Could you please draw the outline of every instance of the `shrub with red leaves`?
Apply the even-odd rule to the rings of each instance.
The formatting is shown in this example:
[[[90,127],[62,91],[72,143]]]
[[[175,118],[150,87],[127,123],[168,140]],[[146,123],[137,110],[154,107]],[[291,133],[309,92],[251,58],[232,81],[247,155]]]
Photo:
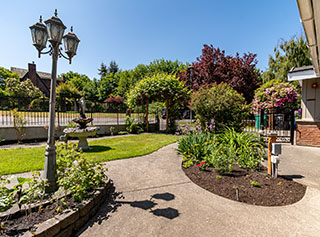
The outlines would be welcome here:
[[[200,87],[214,83],[218,83],[224,82],[228,84],[239,93],[242,94],[248,103],[252,101],[254,94],[254,90],[258,88],[259,84],[258,77],[258,72],[256,69],[257,60],[256,59],[256,54],[249,53],[245,54],[241,58],[237,52],[235,57],[225,54],[225,51],[213,47],[213,45],[204,45],[201,56],[197,58],[197,62],[192,63],[193,67],[192,74],[192,90],[197,91]],[[179,74],[180,79],[186,82],[186,85],[190,85],[190,71],[188,70]]]

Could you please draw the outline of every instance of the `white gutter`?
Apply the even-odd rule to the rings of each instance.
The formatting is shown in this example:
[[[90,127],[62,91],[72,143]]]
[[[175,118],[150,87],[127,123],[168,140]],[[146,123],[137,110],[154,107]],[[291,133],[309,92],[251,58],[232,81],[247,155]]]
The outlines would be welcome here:
[[[319,59],[320,59],[319,55],[320,47],[320,28],[319,30],[320,24],[320,1],[318,0],[297,0],[297,2],[300,14],[301,20],[303,24],[304,29],[308,44],[313,65],[316,75],[320,76],[319,63],[320,63]]]

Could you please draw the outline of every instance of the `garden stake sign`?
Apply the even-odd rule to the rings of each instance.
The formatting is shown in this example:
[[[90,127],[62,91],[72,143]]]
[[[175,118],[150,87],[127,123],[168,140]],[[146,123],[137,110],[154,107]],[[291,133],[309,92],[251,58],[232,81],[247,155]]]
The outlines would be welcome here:
[[[271,160],[272,148],[272,143],[275,143],[276,142],[277,134],[276,132],[270,132],[268,135],[268,174],[271,175],[272,175],[272,164]]]

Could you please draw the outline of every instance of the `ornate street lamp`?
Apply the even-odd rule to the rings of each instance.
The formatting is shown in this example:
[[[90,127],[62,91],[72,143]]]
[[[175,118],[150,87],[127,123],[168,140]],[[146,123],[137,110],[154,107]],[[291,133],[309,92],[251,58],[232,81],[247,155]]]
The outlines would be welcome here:
[[[45,21],[46,26],[42,22],[42,18],[40,15],[40,22],[35,23],[34,25],[30,26],[33,44],[37,48],[39,59],[42,54],[48,54],[52,56],[52,73],[50,93],[49,112],[49,119],[48,138],[45,155],[45,161],[44,178],[48,180],[48,185],[47,192],[52,192],[56,190],[55,174],[56,156],[56,151],[54,134],[55,120],[56,89],[56,85],[57,63],[58,57],[63,57],[69,60],[70,65],[72,57],[76,55],[77,46],[80,41],[77,37],[72,31],[72,26],[70,32],[63,36],[66,27],[58,17],[57,14],[57,10],[55,10],[54,16]],[[62,49],[60,46],[62,39],[64,40],[65,52],[67,53],[68,57],[62,54]],[[45,48],[48,40],[51,43],[50,48],[47,52],[41,52]]]

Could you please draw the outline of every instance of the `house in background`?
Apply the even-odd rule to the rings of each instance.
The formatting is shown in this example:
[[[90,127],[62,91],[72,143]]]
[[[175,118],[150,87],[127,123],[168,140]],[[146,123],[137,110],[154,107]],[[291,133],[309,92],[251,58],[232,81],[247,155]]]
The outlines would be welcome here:
[[[298,145],[315,146],[320,147],[320,69],[320,26],[320,0],[297,0],[299,10],[310,52],[313,65],[291,69],[291,70],[288,74],[288,80],[291,81],[298,80],[302,88],[302,97],[301,102],[302,118],[296,122],[297,126],[296,143]]]
[[[34,62],[28,64],[28,70],[20,68],[12,67],[11,66],[11,71],[18,74],[19,76],[21,81],[26,81],[24,80],[30,79],[31,81],[34,85],[35,86],[40,89],[44,96],[49,97],[50,93],[51,74],[50,73],[42,72],[37,72],[36,69],[36,63],[35,65]],[[61,81],[57,80],[57,84]]]

